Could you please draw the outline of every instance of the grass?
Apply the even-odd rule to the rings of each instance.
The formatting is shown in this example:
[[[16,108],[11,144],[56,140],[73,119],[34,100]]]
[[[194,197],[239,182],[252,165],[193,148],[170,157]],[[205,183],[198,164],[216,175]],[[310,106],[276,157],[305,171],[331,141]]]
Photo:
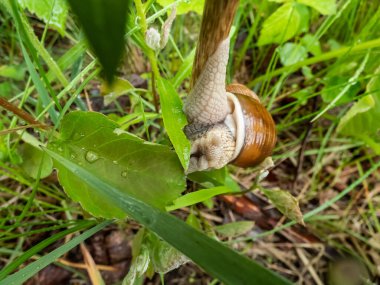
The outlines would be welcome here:
[[[273,2],[242,0],[235,21],[235,33],[232,38],[233,49],[228,72],[229,80],[245,84],[257,92],[265,105],[269,108],[277,124],[278,140],[273,156],[275,166],[259,186],[267,189],[278,188],[289,191],[298,199],[306,224],[305,228],[285,219],[257,188],[253,171],[229,167],[232,179],[249,192],[231,203],[221,197],[214,199],[212,208],[200,204],[175,212],[182,219],[191,218],[211,235],[216,235],[213,226],[238,220],[254,220],[257,226],[240,237],[223,239],[225,243],[299,284],[337,284],[330,280],[341,273],[339,266],[345,262],[369,278],[360,284],[375,284],[379,282],[380,242],[379,200],[380,158],[363,140],[338,133],[337,128],[340,120],[355,101],[371,93],[366,88],[368,82],[376,76],[376,69],[380,64],[380,7],[376,1],[363,0],[338,1],[337,13],[323,17],[312,9],[309,30],[319,41],[323,52],[317,55],[308,54],[307,58],[288,66],[283,66],[276,48],[286,43],[257,46],[257,40],[263,23],[279,5]],[[11,103],[27,112],[41,123],[58,127],[64,115],[73,110],[92,110],[106,114],[120,124],[120,128],[152,142],[170,144],[162,123],[162,116],[152,86],[151,66],[156,77],[175,78],[176,89],[183,100],[188,92],[191,58],[200,24],[200,16],[194,13],[176,16],[167,46],[157,54],[146,48],[141,31],[153,24],[159,26],[166,18],[167,8],[163,9],[154,1],[148,1],[151,5],[141,26],[135,24],[135,14],[144,13],[141,9],[134,13],[126,36],[128,40],[127,51],[117,75],[132,82],[133,87],[124,91],[110,105],[103,105],[103,95],[107,95],[98,62],[87,48],[73,15],[69,13],[66,23],[66,34],[62,36],[29,12],[21,13],[19,21],[27,35],[18,35],[14,21],[7,9],[0,5],[0,66],[12,66],[24,74],[21,80],[8,75],[0,76],[0,95]],[[23,133],[31,134],[45,144],[51,134],[35,128],[16,129],[28,123],[1,108],[0,131],[7,131],[0,136],[0,265],[2,277],[25,266],[32,259],[38,259],[62,245],[64,240],[72,241],[84,230],[98,223],[67,197],[61,188],[54,173],[47,178],[31,177],[26,173],[18,150],[25,140]],[[164,276],[165,283],[172,285],[176,277],[187,285],[191,278],[211,283],[213,279],[190,265],[186,265]],[[107,237],[109,232],[120,231],[128,234],[130,241],[139,228],[133,221],[122,222],[117,226],[109,226],[97,235]],[[359,86],[357,92],[349,98],[349,84],[343,83],[327,86],[326,79],[333,76],[342,76]],[[89,281],[83,271],[71,268],[70,280]],[[65,259],[84,263],[83,256],[74,249],[68,252]],[[104,264],[98,261],[93,240],[88,240],[87,244],[97,264]],[[206,187],[189,181],[188,191]],[[327,93],[333,95],[336,101],[325,101],[322,95]],[[303,33],[286,42],[300,43]],[[121,282],[129,267],[121,275],[114,283]],[[158,275],[152,275],[156,285],[160,283]],[[58,261],[54,266],[70,269]],[[338,102],[339,97],[348,98],[345,103]],[[20,45],[20,36],[29,40]],[[108,261],[108,265],[117,268],[118,264]],[[177,77],[182,69],[184,76]]]

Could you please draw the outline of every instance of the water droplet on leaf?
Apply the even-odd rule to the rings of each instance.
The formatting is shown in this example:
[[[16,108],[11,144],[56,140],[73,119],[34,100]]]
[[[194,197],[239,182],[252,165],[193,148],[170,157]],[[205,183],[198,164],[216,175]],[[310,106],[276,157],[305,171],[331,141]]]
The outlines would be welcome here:
[[[122,177],[126,178],[128,173],[126,172],[128,171],[122,171],[121,174]]]
[[[85,155],[85,159],[90,163],[92,163],[98,160],[99,158],[99,157],[96,153],[92,151],[88,151]]]

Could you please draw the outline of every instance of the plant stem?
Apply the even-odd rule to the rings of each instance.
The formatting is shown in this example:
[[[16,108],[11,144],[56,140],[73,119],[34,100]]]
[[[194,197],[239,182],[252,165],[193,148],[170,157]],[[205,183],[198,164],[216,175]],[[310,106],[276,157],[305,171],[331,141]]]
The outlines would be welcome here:
[[[154,51],[154,50],[149,47],[148,46],[146,54],[150,63],[152,71],[152,91],[154,102],[155,107],[155,111],[158,112],[159,110],[158,100],[159,101],[158,95],[155,84],[156,84],[156,80],[160,78],[160,74],[157,61],[156,55]],[[141,30],[145,39],[145,35],[147,31],[147,23],[145,15],[143,6],[141,0],[134,0],[135,6],[136,6],[137,14],[140,20]]]
[[[29,123],[35,127],[38,127],[43,129],[47,129],[50,127],[46,125],[42,123],[41,123],[36,120],[28,113],[22,109],[21,109],[4,99],[0,97],[0,106],[1,106],[5,109],[13,113],[25,121]]]

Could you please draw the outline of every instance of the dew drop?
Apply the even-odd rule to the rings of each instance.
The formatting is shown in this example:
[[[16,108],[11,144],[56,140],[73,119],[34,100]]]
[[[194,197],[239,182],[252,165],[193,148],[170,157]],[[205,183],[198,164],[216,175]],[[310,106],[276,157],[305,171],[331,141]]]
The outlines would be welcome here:
[[[85,155],[85,159],[90,163],[92,163],[98,160],[99,158],[98,154],[94,153],[96,152],[91,151],[87,151],[87,153]]]
[[[128,171],[122,171],[121,174],[122,177],[126,178],[128,173],[126,172]]]
[[[118,161],[116,159],[115,161],[114,159],[113,164],[118,165]]]
[[[126,133],[124,130],[117,128],[115,129],[114,129],[113,133],[117,135],[122,135],[120,134]]]

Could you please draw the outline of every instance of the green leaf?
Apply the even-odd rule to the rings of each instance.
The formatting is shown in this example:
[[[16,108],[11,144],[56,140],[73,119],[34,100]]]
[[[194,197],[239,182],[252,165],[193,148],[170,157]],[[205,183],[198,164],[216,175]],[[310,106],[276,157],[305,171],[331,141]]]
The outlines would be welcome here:
[[[292,284],[288,281],[255,262],[236,252],[226,246],[191,227],[181,220],[146,203],[115,187],[106,181],[96,173],[92,173],[88,170],[61,155],[57,152],[47,149],[46,151],[54,160],[58,162],[70,172],[71,178],[81,179],[93,189],[93,196],[97,195],[108,197],[114,206],[121,209],[132,218],[147,228],[155,233],[161,238],[191,259],[207,272],[225,284],[248,284],[253,285],[260,284],[273,285]]]
[[[216,232],[224,237],[230,237],[230,238],[245,234],[253,229],[254,225],[254,222],[250,221],[237,221],[239,222],[234,222],[217,226],[215,227],[214,228]]]
[[[0,93],[3,98],[7,98],[11,97],[12,93],[12,84],[8,81],[9,82],[4,82],[0,83]]]
[[[298,2],[309,6],[313,8],[323,15],[331,15],[336,13],[337,6],[336,4],[336,0],[298,0]]]
[[[63,36],[65,32],[65,27],[68,10],[68,8],[65,0],[43,0],[45,1],[37,0],[18,0],[19,4],[24,8],[28,9],[32,13],[34,13],[37,17],[43,21],[51,27],[57,30]]]
[[[62,122],[60,139],[50,144],[49,147],[59,153],[66,158],[76,162],[86,169],[119,189],[123,193],[127,193],[149,204],[162,209],[185,189],[185,178],[181,166],[175,153],[165,146],[147,143],[140,139],[119,129],[117,124],[100,113],[75,111],[65,116]],[[95,216],[110,218],[125,218],[124,212],[111,203],[107,196],[101,194],[97,195],[96,191],[77,176],[73,176],[67,168],[59,162],[55,165],[59,171],[59,179],[67,194],[74,200],[80,202],[84,209]]]
[[[310,34],[306,34],[301,40],[301,43],[307,50],[309,52],[315,56],[318,56],[322,54],[320,43],[316,37],[314,35]]]
[[[339,93],[340,94],[347,87],[347,83],[350,79],[352,77],[347,75],[345,76],[331,76],[324,80],[325,85],[321,92],[322,98],[324,102],[328,103],[333,101]],[[352,102],[354,98],[361,89],[360,83],[357,82],[350,86],[344,94],[336,103],[336,105],[340,105],[345,103]]]
[[[195,215],[193,211],[192,210],[188,216],[187,215],[186,222],[187,224],[200,231],[202,230],[202,226],[201,222],[197,216]]]
[[[298,44],[291,43],[287,43],[282,46],[278,48],[280,56],[280,60],[281,62],[284,66],[288,66],[304,60],[307,58],[307,50],[305,47]]]
[[[188,179],[189,179],[202,185],[205,187],[210,188],[218,186],[222,186],[225,185],[226,175],[226,168],[220,168],[222,169],[217,169],[209,171],[194,172],[188,175]]]
[[[223,186],[219,186],[219,187],[210,188],[206,189],[202,189],[185,195],[180,197],[173,201],[173,204],[166,207],[167,211],[171,211],[177,209],[193,205],[207,200],[215,196],[231,192],[231,189],[227,187]]]
[[[338,131],[342,134],[361,138],[363,136],[372,136],[373,139],[379,139],[380,121],[380,69],[378,69],[367,85],[367,89],[366,92],[370,94],[362,98],[352,106],[342,118],[338,126]],[[363,137],[364,141],[366,139]]]
[[[16,66],[14,65],[8,66],[10,65],[3,65],[1,66],[0,67],[0,76],[9,78],[17,80],[23,80],[25,73],[25,68],[20,65]]]
[[[311,88],[306,88],[301,90],[300,90],[292,94],[291,97],[297,99],[298,103],[301,105],[305,105],[310,97],[311,97],[313,93],[313,89]]]
[[[152,234],[150,236],[150,248],[149,252],[150,254],[150,258],[154,268],[154,271],[160,273],[166,273],[177,268],[182,265],[188,262],[190,260],[179,251],[166,242],[160,239],[156,235]]]
[[[104,99],[104,105],[108,105],[114,101],[119,97],[134,89],[134,86],[127,80],[122,78],[116,77],[113,82],[110,86],[107,82],[103,82],[100,88],[101,95],[105,96]]]
[[[129,0],[68,0],[74,13],[77,15],[78,19],[81,24],[89,42],[104,69],[105,77],[109,83],[111,82],[124,50],[124,37],[126,28],[127,12],[129,5]]]
[[[19,147],[19,153],[22,158],[22,162],[21,166],[26,173],[31,177],[35,179],[40,178],[44,178],[50,175],[53,169],[53,163],[52,159],[41,150],[27,143],[24,144]]]
[[[299,33],[308,29],[309,16],[309,12],[306,6],[296,3],[285,3],[280,7],[270,16],[264,21],[263,25],[258,42],[259,47],[260,46],[272,43],[282,43],[290,39]]]
[[[139,249],[139,253],[135,256],[134,257],[128,273],[124,279],[122,283],[128,285],[135,284],[136,279],[144,275],[144,274],[147,270],[149,266],[150,262],[149,250],[145,244],[142,244]]]
[[[160,99],[162,111],[163,120],[165,128],[177,154],[179,158],[184,169],[187,169],[190,157],[190,143],[182,130],[187,123],[186,117],[182,109],[182,103],[175,89],[168,80],[162,78],[158,78],[158,91],[160,95]]]
[[[195,12],[201,15],[203,13],[204,1],[206,0],[187,0],[179,3],[177,7],[177,15],[185,14],[191,11]],[[163,7],[164,7],[173,3],[177,1],[175,0],[157,0],[158,3]]]
[[[292,196],[289,192],[283,190],[277,189],[261,189],[263,192],[280,212],[286,216],[288,218],[297,222],[301,224],[303,224],[303,216],[298,203],[297,199]]]

